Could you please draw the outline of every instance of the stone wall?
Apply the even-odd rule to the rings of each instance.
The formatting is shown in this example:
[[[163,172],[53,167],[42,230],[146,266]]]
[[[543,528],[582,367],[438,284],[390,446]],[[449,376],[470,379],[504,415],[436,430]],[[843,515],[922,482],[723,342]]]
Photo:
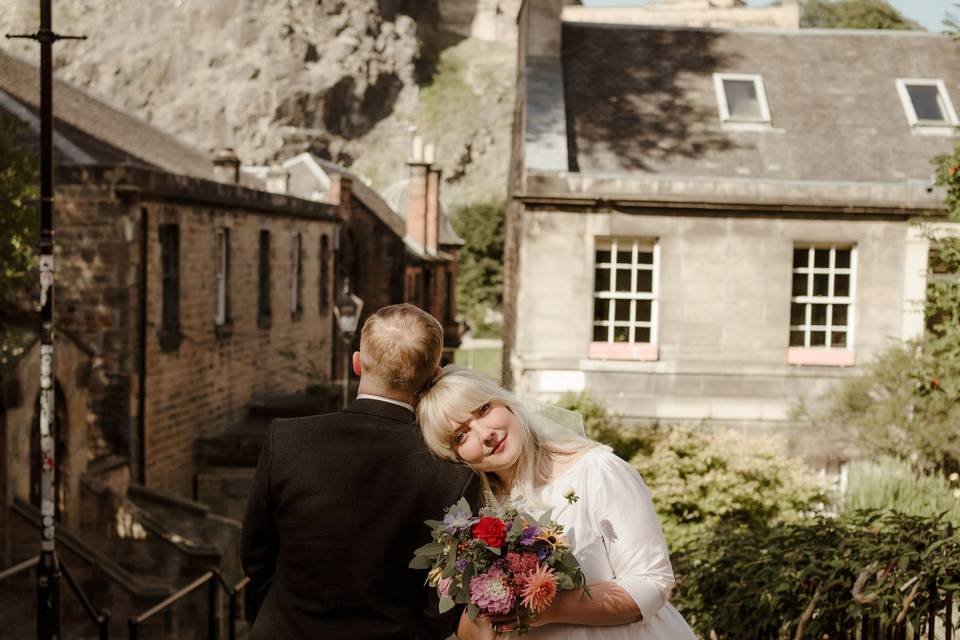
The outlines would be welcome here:
[[[523,214],[514,362],[519,392],[550,396],[588,387],[626,417],[668,421],[705,419],[736,422],[783,422],[793,401],[823,391],[830,382],[856,371],[857,367],[795,366],[787,365],[793,243],[845,243],[857,246],[855,353],[856,365],[864,363],[893,340],[910,337],[917,325],[908,310],[918,301],[907,300],[911,292],[922,291],[923,263],[908,273],[905,267],[909,244],[916,242],[905,219],[813,219],[755,216],[745,217],[648,214],[644,215],[568,213],[527,209]],[[601,359],[588,357],[592,338],[594,242],[597,237],[655,238],[659,246],[659,358],[654,361]]]

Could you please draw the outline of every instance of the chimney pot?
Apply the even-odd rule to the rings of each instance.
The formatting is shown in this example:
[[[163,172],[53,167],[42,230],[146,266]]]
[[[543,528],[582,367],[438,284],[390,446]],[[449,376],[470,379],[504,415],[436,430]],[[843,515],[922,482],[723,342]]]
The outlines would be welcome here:
[[[266,190],[272,193],[283,194],[287,194],[289,189],[289,174],[280,163],[272,163],[269,168],[266,177]]]
[[[412,149],[411,162],[416,163],[421,163],[423,160],[423,139],[419,136],[414,136],[412,143]]]
[[[227,147],[218,148],[213,161],[214,167],[214,179],[220,182],[232,184],[238,184],[240,180],[240,169],[241,163],[239,158],[233,148]]]
[[[435,161],[435,146],[432,142],[426,144],[424,148],[424,163],[432,165]]]

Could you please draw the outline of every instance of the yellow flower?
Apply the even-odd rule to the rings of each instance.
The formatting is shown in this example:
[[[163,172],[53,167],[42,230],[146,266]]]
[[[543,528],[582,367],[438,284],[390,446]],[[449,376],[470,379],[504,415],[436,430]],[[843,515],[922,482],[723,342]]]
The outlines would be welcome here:
[[[568,549],[569,545],[565,537],[553,527],[544,527],[539,535],[533,539],[545,542],[555,549]]]

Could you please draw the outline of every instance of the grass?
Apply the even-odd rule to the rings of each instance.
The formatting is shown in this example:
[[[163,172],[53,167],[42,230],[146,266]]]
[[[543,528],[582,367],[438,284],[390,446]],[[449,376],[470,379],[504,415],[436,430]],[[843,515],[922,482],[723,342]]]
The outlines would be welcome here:
[[[476,348],[472,349],[460,349],[455,352],[454,357],[454,363],[465,366],[485,374],[489,376],[499,383],[502,381],[501,368],[501,359],[502,349],[498,348]]]
[[[876,462],[858,461],[850,464],[848,482],[844,500],[844,510],[850,511],[860,509],[891,509],[918,516],[930,516],[946,512],[945,518],[960,526],[960,482],[950,480],[939,474],[917,474],[907,462],[890,458],[885,458]]]

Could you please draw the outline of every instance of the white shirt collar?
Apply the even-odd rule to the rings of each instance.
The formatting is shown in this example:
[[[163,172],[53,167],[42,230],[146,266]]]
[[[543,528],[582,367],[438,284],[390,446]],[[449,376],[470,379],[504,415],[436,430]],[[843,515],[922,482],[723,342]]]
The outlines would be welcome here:
[[[411,404],[398,400],[377,395],[369,394],[359,394],[355,397],[358,399],[365,399],[376,400],[389,403],[403,407],[414,413],[414,408]]]

